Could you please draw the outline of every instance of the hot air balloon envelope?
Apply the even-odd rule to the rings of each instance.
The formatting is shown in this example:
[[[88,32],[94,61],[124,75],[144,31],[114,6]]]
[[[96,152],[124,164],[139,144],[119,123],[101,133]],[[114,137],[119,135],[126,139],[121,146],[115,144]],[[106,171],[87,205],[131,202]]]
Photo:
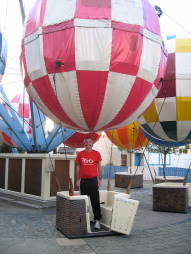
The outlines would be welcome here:
[[[167,68],[163,84],[161,89],[157,97],[154,101],[145,112],[139,119],[141,124],[141,128],[147,133],[157,139],[162,141],[169,142],[170,147],[173,141],[173,146],[178,145],[183,145],[191,142],[191,39],[175,39],[174,42],[174,53],[170,53],[168,57]]]
[[[155,10],[147,0],[127,0],[123,1],[107,0],[64,0],[60,1],[46,0],[37,1],[27,20],[22,46],[22,59],[25,71],[25,85],[30,95],[38,107],[52,120],[71,129],[93,132],[100,130],[114,129],[132,122],[147,108],[157,94],[160,87],[159,81],[163,76],[164,65],[166,57],[163,51],[163,44],[161,39],[158,19]]]
[[[106,131],[107,137],[117,146],[123,149],[129,149],[127,150],[138,149],[148,144],[148,140],[142,133],[140,129],[139,124],[136,120],[135,122],[124,127],[119,128],[115,130],[112,130]]]
[[[70,147],[76,148],[80,148],[85,146],[84,145],[83,142],[85,138],[90,137],[91,137],[94,143],[100,138],[101,134],[97,133],[83,133],[77,132],[75,133],[69,138],[64,142],[64,144]]]

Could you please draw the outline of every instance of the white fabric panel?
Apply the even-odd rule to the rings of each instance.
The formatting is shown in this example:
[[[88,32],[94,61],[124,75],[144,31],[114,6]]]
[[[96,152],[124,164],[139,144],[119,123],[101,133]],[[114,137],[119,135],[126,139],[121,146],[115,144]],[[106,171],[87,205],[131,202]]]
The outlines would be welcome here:
[[[46,26],[56,24],[73,19],[74,17],[75,12],[76,8],[76,0],[47,0],[47,2],[45,12],[44,21],[43,26]]]
[[[76,65],[76,69],[79,70],[104,71],[109,71],[111,53],[112,39],[112,29],[108,28],[109,29],[101,28],[87,28],[75,27],[75,47]]]
[[[176,48],[176,39],[169,39],[171,40],[166,40],[164,41],[165,43],[166,48],[169,54],[170,53],[174,53]]]
[[[180,141],[184,140],[187,137],[191,130],[191,125],[190,121],[177,121],[177,140]]]
[[[111,0],[111,18],[112,20],[126,23],[131,24],[139,25],[143,27],[144,23],[143,15],[143,11],[142,0]]]
[[[155,105],[158,113],[159,119],[160,122],[165,121],[176,121],[176,97],[172,97],[168,98],[159,98],[155,99]]]
[[[150,31],[146,29],[143,29],[143,35],[147,38],[153,40],[153,41],[159,43],[162,47],[162,39],[160,35],[155,34]]]
[[[161,122],[157,122],[155,123],[148,123],[149,127],[161,138],[159,139],[162,139],[166,141],[176,141],[174,140],[169,138],[164,131],[160,123]]]
[[[176,78],[179,79],[191,79],[191,53],[185,52],[187,53],[182,53],[182,52],[180,53],[176,53],[175,56],[176,60],[175,61],[176,65],[175,70],[176,68]]]
[[[28,36],[24,38],[24,44],[26,44],[36,39],[38,39],[39,35],[43,34],[42,33],[42,29],[40,26],[37,30]]]
[[[139,118],[137,119],[140,124],[141,125],[146,123],[145,119],[143,115],[139,116],[141,117],[137,117]]]
[[[49,111],[49,110],[43,102],[36,91],[33,87],[31,83],[27,88],[28,93],[29,93],[32,98],[35,98],[35,103],[38,108],[43,112],[51,119],[55,122],[59,124],[60,124],[60,120],[56,117],[55,117],[54,113],[53,115],[51,111]]]
[[[101,128],[104,125],[108,123],[114,119],[123,106],[131,90],[135,80],[135,76],[132,76],[118,73],[110,72],[109,72],[107,85],[101,112],[100,116],[95,128],[97,130]]]
[[[144,79],[145,80],[150,82],[153,83],[157,76],[160,62],[161,54],[161,45],[145,37],[143,37],[143,48],[140,61],[139,70],[137,76]]]
[[[191,79],[187,80],[181,80],[177,79],[176,82],[176,97],[191,97]]]
[[[103,28],[111,27],[111,20],[103,20],[99,19],[101,20],[96,19],[92,20],[93,19],[81,19],[77,18],[75,19],[74,20],[74,26],[83,27],[96,27],[94,28],[105,27]]]
[[[76,74],[76,72],[74,71],[68,71],[70,72],[57,73],[55,76],[55,86],[53,80],[53,74],[49,75],[53,90],[54,89],[56,84],[56,91],[55,93],[57,97],[60,104],[64,110],[64,112],[68,115],[71,120],[83,129],[88,129],[88,128],[84,120],[83,114],[81,110],[81,106],[79,96]]]
[[[39,36],[38,38],[25,45],[25,53],[26,59],[27,71],[31,80],[33,80],[37,79],[46,75],[47,73],[44,61],[43,54],[42,36]]]
[[[116,125],[112,128],[115,129],[123,126],[127,126],[126,125],[131,123],[137,119],[148,107],[152,102],[153,100],[156,96],[158,92],[158,88],[157,90],[154,84],[152,88],[145,98],[141,104],[128,119],[124,121],[121,124],[117,125]]]

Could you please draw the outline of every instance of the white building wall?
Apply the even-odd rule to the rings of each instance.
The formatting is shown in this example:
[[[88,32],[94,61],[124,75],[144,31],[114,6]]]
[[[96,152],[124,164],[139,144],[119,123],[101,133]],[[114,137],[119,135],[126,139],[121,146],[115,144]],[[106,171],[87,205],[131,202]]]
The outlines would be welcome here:
[[[102,157],[102,164],[103,166],[108,164],[112,163],[112,165],[120,166],[121,164],[121,151],[114,145],[111,142],[107,137],[105,133],[102,133],[102,137],[95,143],[93,148],[98,151],[99,151]]]

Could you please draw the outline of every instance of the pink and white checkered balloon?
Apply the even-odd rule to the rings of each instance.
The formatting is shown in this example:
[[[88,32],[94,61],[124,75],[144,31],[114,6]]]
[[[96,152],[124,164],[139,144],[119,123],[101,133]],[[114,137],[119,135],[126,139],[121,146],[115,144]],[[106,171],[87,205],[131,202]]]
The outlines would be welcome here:
[[[32,128],[31,126],[32,122],[30,110],[30,106],[28,94],[23,97],[22,95],[16,95],[16,97],[15,95],[11,101],[11,104],[12,106],[21,118],[21,119],[25,119],[23,120],[24,126],[24,128],[27,133],[30,134],[32,133]]]
[[[24,37],[22,43],[22,60],[25,72],[25,85],[30,95],[38,107],[49,117],[54,121],[68,128],[84,131],[94,132],[100,130],[115,129],[133,122],[151,103],[157,94],[160,87],[159,81],[163,76],[166,61],[158,19],[155,10],[147,0],[64,0],[60,1],[48,0],[38,0],[28,17],[26,24]]]
[[[17,95],[12,98],[11,103],[12,108],[18,113],[21,118],[24,118],[24,122],[23,120],[24,125],[24,129],[29,135],[32,134],[32,130],[31,125],[32,121],[31,119],[30,108],[29,99],[28,95],[23,98],[23,96],[19,95]],[[10,136],[1,131],[0,132],[0,140],[1,140],[6,144],[12,147],[17,147],[17,145],[13,142],[12,137],[12,132],[9,134],[11,134]],[[6,111],[9,111],[9,107],[5,104],[3,102],[3,105]]]

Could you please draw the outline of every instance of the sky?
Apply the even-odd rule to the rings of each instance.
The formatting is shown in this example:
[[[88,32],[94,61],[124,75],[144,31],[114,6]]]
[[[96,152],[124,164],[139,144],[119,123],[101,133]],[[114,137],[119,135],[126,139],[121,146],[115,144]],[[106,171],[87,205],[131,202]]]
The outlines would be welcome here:
[[[10,99],[16,94],[22,93],[23,89],[23,85],[22,78],[20,74],[20,65],[19,61],[20,51],[20,46],[22,35],[23,28],[20,13],[19,0],[0,0],[0,24],[2,24],[2,29],[6,37],[8,45],[8,54],[6,71],[4,77],[2,81],[4,89]],[[172,35],[176,34],[178,38],[191,37],[191,20],[190,16],[191,2],[190,0],[183,0],[179,1],[171,0],[150,0],[151,4],[160,6],[163,11],[163,14],[159,20],[161,26],[161,30],[164,40],[167,35]],[[35,1],[36,0],[23,0],[24,5],[27,14]]]
[[[23,28],[20,10],[19,0],[0,0],[0,19],[1,29],[7,41],[7,48],[8,53],[5,74],[2,81],[4,89],[10,100],[17,94],[22,94],[23,90],[23,83],[20,71],[20,63],[19,59],[21,51],[21,40],[23,32]],[[24,6],[27,14],[31,8],[35,1],[36,0],[23,0]]]
[[[161,31],[164,37],[166,36],[164,35],[171,35],[176,34],[178,38],[186,38],[190,37],[191,39],[191,20],[190,16],[191,2],[190,0],[150,0],[150,2],[154,5],[161,7],[163,14],[159,20],[160,21]]]

